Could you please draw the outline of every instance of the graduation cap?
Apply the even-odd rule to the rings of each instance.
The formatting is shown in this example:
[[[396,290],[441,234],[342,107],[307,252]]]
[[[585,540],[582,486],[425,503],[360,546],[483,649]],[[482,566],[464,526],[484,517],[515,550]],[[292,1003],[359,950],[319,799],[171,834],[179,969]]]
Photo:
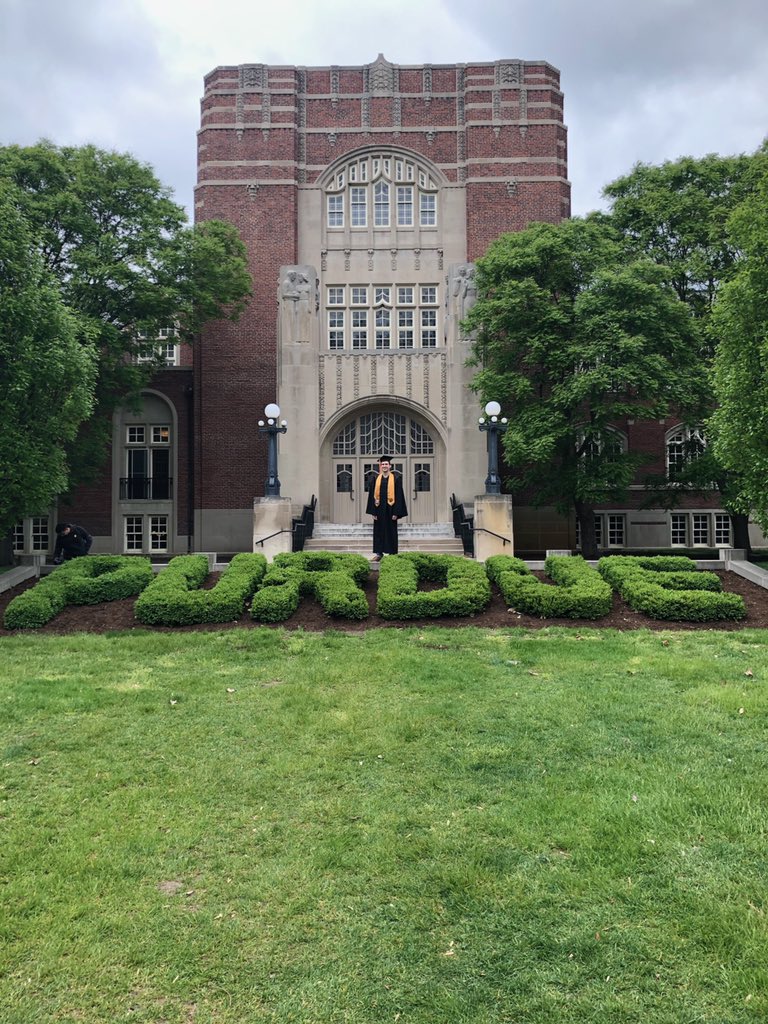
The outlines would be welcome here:
[[[385,462],[385,461],[390,463],[392,462],[392,458],[388,455],[380,455],[378,459],[379,464],[380,463]]]

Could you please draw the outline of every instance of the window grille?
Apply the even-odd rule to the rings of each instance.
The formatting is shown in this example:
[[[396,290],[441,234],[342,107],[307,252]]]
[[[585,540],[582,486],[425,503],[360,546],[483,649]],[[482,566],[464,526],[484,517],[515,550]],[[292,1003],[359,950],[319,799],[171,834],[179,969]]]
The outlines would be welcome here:
[[[332,452],[334,456],[352,455],[356,454],[356,432],[357,426],[356,421],[352,421],[341,430],[334,440]]]

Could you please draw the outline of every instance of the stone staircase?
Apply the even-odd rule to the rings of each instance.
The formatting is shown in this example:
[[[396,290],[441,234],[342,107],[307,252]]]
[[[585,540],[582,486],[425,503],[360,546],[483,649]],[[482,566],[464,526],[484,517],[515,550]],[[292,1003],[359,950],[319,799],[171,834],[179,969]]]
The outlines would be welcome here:
[[[372,524],[356,524],[352,525],[325,523],[315,523],[312,538],[305,543],[305,550],[344,551],[359,553],[369,558],[372,554]],[[438,523],[418,525],[402,523],[398,530],[399,548],[400,552],[413,551],[459,555],[464,555],[460,539],[455,537],[453,527],[449,524]]]

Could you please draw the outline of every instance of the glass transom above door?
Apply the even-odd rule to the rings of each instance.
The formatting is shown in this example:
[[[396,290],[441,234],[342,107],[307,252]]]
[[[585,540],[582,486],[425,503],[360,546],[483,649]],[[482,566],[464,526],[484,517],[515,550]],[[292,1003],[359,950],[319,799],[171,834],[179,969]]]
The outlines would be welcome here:
[[[404,414],[392,412],[371,412],[363,415],[347,424],[335,437],[332,447],[332,454],[336,456],[369,455],[378,456],[382,454],[397,455],[433,455],[435,450],[433,438],[422,425]]]

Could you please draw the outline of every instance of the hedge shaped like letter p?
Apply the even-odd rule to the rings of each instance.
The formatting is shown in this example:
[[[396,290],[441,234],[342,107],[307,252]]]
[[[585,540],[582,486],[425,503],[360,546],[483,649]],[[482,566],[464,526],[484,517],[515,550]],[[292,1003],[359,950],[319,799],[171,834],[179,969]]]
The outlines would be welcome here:
[[[127,598],[140,593],[152,580],[152,567],[148,557],[97,555],[74,559],[57,568],[31,588],[14,598],[7,607],[3,622],[7,629],[39,628],[44,625],[67,605],[95,604]]]
[[[209,590],[199,590],[208,575],[208,561],[205,555],[188,555],[175,557],[136,601],[135,617],[144,624],[174,626],[202,623],[218,623],[236,620],[242,615],[250,598],[265,575],[267,564],[265,556],[257,553],[242,553],[234,556],[214,587]]]

